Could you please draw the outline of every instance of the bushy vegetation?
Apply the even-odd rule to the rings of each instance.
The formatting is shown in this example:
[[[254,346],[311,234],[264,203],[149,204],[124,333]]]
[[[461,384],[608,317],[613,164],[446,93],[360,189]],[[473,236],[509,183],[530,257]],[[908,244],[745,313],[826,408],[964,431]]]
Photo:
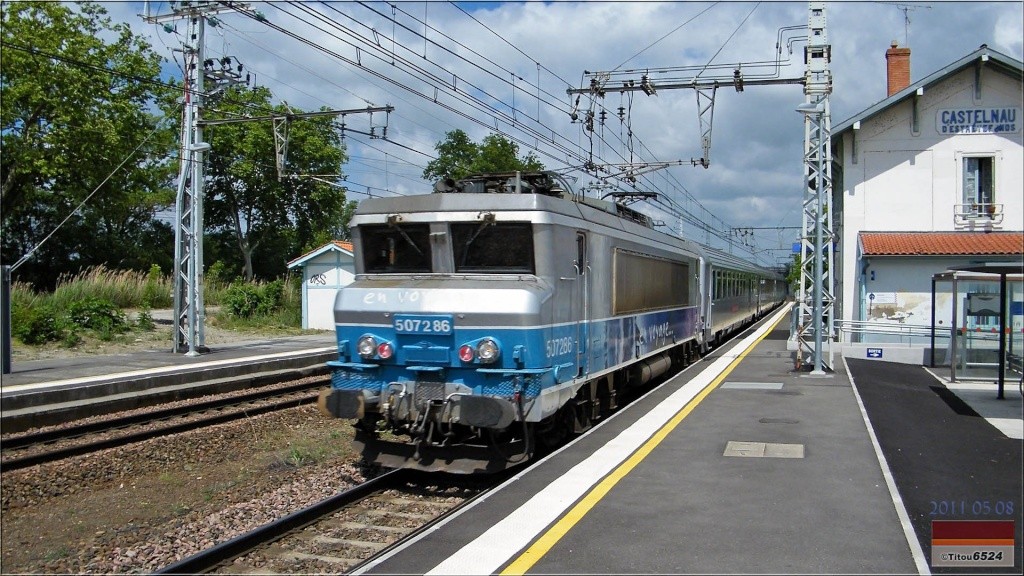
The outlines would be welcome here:
[[[292,281],[277,280],[270,282],[250,282],[236,281],[224,288],[220,296],[221,310],[216,319],[218,326],[231,329],[238,329],[256,326],[271,329],[283,329],[301,326],[301,278],[293,277]]]
[[[152,331],[155,327],[151,312],[154,308],[173,308],[173,284],[169,274],[164,274],[158,266],[152,266],[148,273],[112,270],[99,266],[74,275],[62,275],[53,293],[38,293],[27,283],[13,282],[11,292],[12,336],[29,346],[56,343],[68,347],[76,346],[88,338],[109,341],[133,331]],[[214,269],[213,279],[204,285],[204,300],[207,306],[222,306],[221,311],[212,320],[220,327],[230,329],[295,329],[301,326],[301,287],[296,281],[246,282],[239,280],[225,284]],[[126,311],[130,309],[138,311],[131,321]]]
[[[170,306],[170,283],[156,267],[147,274],[131,271],[115,271],[99,266],[75,275],[62,275],[53,293],[38,293],[28,284],[16,282],[12,284],[11,295],[12,335],[27,345],[38,345],[53,341],[69,347],[79,344],[85,336],[91,336],[103,341],[111,340],[134,329],[153,329],[153,324],[150,315],[140,315],[140,322],[133,326],[123,309]]]

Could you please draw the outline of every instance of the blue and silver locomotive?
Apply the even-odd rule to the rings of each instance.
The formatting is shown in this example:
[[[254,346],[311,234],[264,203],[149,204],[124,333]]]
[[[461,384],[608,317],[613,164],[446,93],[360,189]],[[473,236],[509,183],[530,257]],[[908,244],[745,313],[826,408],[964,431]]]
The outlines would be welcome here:
[[[355,281],[338,292],[334,308],[339,358],[332,362],[332,386],[321,395],[320,409],[336,418],[355,419],[356,439],[367,459],[386,466],[468,473],[497,471],[530,458],[541,446],[552,445],[587,428],[616,408],[622,393],[693,359],[711,338],[706,291],[713,288],[702,267],[708,258],[700,245],[653,230],[649,217],[625,206],[576,195],[566,181],[553,172],[484,175],[436,184],[433,194],[363,200],[351,222],[357,264]]]

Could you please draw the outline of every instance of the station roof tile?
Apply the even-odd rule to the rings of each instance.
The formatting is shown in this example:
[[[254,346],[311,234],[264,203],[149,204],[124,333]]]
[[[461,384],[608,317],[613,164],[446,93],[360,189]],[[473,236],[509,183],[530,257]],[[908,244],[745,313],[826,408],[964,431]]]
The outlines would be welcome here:
[[[1024,252],[1024,232],[860,232],[859,238],[863,256],[943,256],[980,255],[1021,256]]]

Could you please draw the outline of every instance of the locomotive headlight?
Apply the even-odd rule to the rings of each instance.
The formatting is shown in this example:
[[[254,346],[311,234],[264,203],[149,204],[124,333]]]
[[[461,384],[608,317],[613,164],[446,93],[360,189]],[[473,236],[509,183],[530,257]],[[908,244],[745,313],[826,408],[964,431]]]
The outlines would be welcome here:
[[[391,358],[394,352],[394,349],[391,343],[387,342],[383,342],[376,347],[377,354],[380,358],[385,360]]]
[[[488,338],[484,338],[477,343],[476,353],[481,363],[492,363],[496,361],[500,352],[498,344],[493,340]]]
[[[357,350],[359,355],[365,359],[373,358],[377,351],[377,341],[371,336],[366,335],[360,338],[357,343]]]

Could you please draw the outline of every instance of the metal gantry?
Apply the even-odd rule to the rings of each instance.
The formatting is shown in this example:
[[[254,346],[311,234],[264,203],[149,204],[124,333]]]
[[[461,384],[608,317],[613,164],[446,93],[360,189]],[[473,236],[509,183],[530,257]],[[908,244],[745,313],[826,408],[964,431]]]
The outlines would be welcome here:
[[[801,369],[807,353],[813,360],[815,374],[822,374],[833,365],[834,271],[835,237],[832,224],[832,163],[830,98],[833,82],[830,66],[831,46],[828,41],[825,1],[808,2],[807,42],[804,51],[805,68],[802,77],[788,78],[780,74],[789,62],[778,57],[774,60],[745,64],[710,64],[700,67],[646,68],[639,79],[629,77],[637,72],[632,70],[585,72],[590,84],[583,88],[566,90],[569,95],[578,95],[571,117],[576,120],[581,96],[590,96],[590,109],[584,116],[593,119],[595,102],[610,92],[626,93],[640,91],[651,97],[661,90],[692,89],[696,92],[701,133],[702,157],[690,161],[695,166],[709,167],[712,123],[715,91],[719,86],[733,86],[739,93],[747,86],[793,84],[803,84],[806,101],[796,109],[804,115],[804,191],[802,209],[800,276],[789,349],[796,350],[796,368]],[[784,42],[784,36],[799,27],[780,28],[777,50],[792,42]],[[630,175],[627,168],[614,173],[611,177]],[[590,163],[596,171],[610,172],[606,167]],[[829,351],[827,361],[822,357],[826,347]],[[680,162],[646,164],[674,165]],[[593,131],[592,122],[584,127]]]
[[[806,352],[811,355],[813,364],[812,374],[820,375],[833,364],[834,272],[835,237],[832,225],[832,169],[830,96],[832,89],[832,77],[830,67],[831,47],[827,40],[825,2],[810,2],[808,26],[809,35],[805,53],[806,68],[804,84],[805,102],[796,109],[804,115],[804,177],[803,220],[801,241],[800,278],[796,299],[793,340],[796,348],[796,368],[801,370]],[[826,342],[829,353],[827,363],[822,356]]]

